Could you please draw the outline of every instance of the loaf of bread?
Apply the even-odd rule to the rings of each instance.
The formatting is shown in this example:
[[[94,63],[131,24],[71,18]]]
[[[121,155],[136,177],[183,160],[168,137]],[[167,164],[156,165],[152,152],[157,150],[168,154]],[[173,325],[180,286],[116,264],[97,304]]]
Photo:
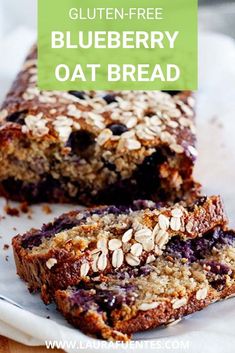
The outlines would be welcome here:
[[[0,110],[0,194],[10,199],[31,202],[71,202],[89,205],[110,204],[127,204],[136,199],[169,200],[191,199],[197,194],[199,186],[192,178],[192,172],[197,153],[195,146],[194,99],[191,92],[169,91],[121,91],[117,92],[105,91],[71,91],[67,92],[49,91],[40,91],[37,87],[37,53],[35,47],[28,57],[15,81]]]

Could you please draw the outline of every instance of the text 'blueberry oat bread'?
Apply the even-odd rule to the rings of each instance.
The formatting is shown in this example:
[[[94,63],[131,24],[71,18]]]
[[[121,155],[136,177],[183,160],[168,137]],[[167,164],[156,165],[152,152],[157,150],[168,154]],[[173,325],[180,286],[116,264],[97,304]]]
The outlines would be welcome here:
[[[105,276],[98,276],[87,283],[81,282],[78,286],[69,288],[65,290],[58,290],[55,295],[58,308],[67,319],[71,323],[86,333],[110,340],[128,340],[132,333],[149,329],[174,322],[184,316],[200,310],[212,303],[221,299],[234,295],[235,291],[235,233],[231,231],[225,231],[217,228],[209,232],[203,237],[182,241],[177,237],[171,239],[166,246],[164,252],[151,263],[144,266],[138,265],[135,271],[128,269],[121,273],[109,274]]]
[[[43,226],[41,230],[33,230],[22,236],[17,236],[12,240],[18,275],[27,282],[31,291],[41,289],[43,299],[46,303],[50,301],[56,289],[64,289],[69,286],[78,284],[81,280],[88,281],[97,274],[118,273],[127,268],[135,269],[155,261],[156,257],[161,255],[170,239],[177,236],[184,240],[202,236],[212,229],[218,226],[222,229],[226,227],[227,221],[220,198],[215,196],[201,198],[189,208],[182,203],[166,207],[155,205],[151,202],[136,202],[132,208],[110,206],[81,211],[74,211],[63,215],[51,223]]]
[[[197,153],[195,146],[194,99],[191,92],[131,91],[114,92],[106,91],[73,91],[67,92],[41,91],[36,87],[37,73],[37,53],[34,49],[27,59],[11,89],[0,111],[0,191],[2,195],[15,200],[25,200],[29,202],[51,201],[62,202],[74,202],[88,204],[125,204],[136,199],[170,199],[175,201],[192,196],[197,192],[198,186],[192,179],[192,172]]]

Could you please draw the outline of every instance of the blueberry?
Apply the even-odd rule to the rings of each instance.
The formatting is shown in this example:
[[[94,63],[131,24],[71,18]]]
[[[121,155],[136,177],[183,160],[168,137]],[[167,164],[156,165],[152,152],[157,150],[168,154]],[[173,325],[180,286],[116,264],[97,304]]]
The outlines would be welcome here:
[[[84,100],[85,98],[85,93],[82,91],[78,91],[70,90],[72,91],[68,91],[68,93],[80,99]]]
[[[120,308],[123,303],[130,305],[133,301],[133,296],[132,294],[135,287],[126,285],[126,286],[113,289],[112,288],[102,289],[98,288],[88,289],[77,289],[72,295],[72,300],[74,304],[79,306],[85,311],[89,310],[92,306],[93,310],[95,308],[98,310],[106,311],[108,314],[115,309]]]
[[[103,99],[107,102],[105,103],[110,104],[116,102],[117,102],[117,101],[114,95],[110,94],[108,94],[103,97]]]
[[[24,121],[25,115],[28,113],[26,112],[28,111],[24,110],[22,111],[21,111],[13,113],[6,118],[6,121],[16,123],[22,125],[24,125]]]
[[[84,311],[87,311],[92,307],[94,310],[95,306],[93,291],[92,290],[78,289],[72,296],[72,298],[71,298],[74,304],[78,306]]]
[[[124,301],[124,297],[121,296],[123,295],[119,295],[116,293],[111,292],[113,291],[106,291],[99,295],[98,294],[96,299],[97,301],[103,309],[108,310],[113,310],[121,306],[122,302]]]
[[[164,152],[162,150],[158,150],[151,155],[145,158],[145,159],[141,165],[140,165],[136,171],[136,178],[138,183],[140,187],[146,191],[150,191],[150,192],[155,189],[159,182],[159,175],[158,171],[159,167],[165,160]]]
[[[231,271],[228,265],[222,263],[218,263],[214,261],[207,261],[205,264],[210,267],[210,272],[211,272],[217,275],[223,275],[227,274]]]
[[[201,206],[206,202],[207,198],[206,196],[200,196],[197,200],[197,201],[192,204],[188,206],[188,210],[189,212],[193,212],[196,206]]]
[[[66,145],[68,147],[70,147],[73,153],[85,157],[83,153],[87,154],[90,150],[91,146],[95,145],[94,144],[94,136],[90,133],[84,130],[79,130],[81,131],[75,131],[71,133]]]
[[[130,305],[133,301],[133,295],[134,287],[130,285],[130,287],[128,284],[114,289],[108,289],[108,288],[103,290],[97,289],[96,294],[94,298],[96,303],[100,306],[101,309],[107,311],[111,311],[119,308],[124,304]]]
[[[146,116],[151,117],[156,115],[156,112],[149,110],[148,109],[145,113]]]
[[[102,157],[102,161],[104,165],[104,167],[111,171],[116,171],[116,168],[115,164],[111,163],[107,161],[103,158]]]
[[[148,200],[138,199],[140,200],[135,200],[133,201],[133,205],[136,210],[140,210],[148,208],[150,209],[159,208],[161,207],[161,204],[160,203],[156,203],[152,201]]]
[[[123,134],[124,132],[128,131],[128,128],[123,124],[110,124],[112,125],[108,125],[107,128],[111,130],[113,133],[113,135],[115,135],[119,136]]]
[[[151,266],[147,265],[140,267],[139,270],[138,276],[148,276],[152,271],[153,270]]]
[[[183,91],[177,91],[169,90],[171,91],[166,90],[162,90],[162,92],[170,94],[172,96],[174,96],[182,92]]]
[[[203,196],[199,197],[199,198],[195,203],[195,205],[200,206],[201,206],[206,202],[207,198],[206,196]]]
[[[202,237],[197,238],[185,241],[181,240],[179,237],[175,237],[168,243],[166,247],[166,251],[167,255],[178,258],[187,258],[189,262],[199,261],[203,261],[206,257],[208,253],[212,251],[213,247],[216,247],[234,243],[234,234],[231,234],[231,232],[225,232],[218,228],[216,228],[206,234]],[[210,265],[212,273],[221,274],[227,274],[230,270],[228,266],[224,264],[212,262],[206,262],[206,265]]]
[[[218,291],[220,291],[224,289],[226,285],[226,278],[222,278],[220,279],[214,280],[210,282],[210,285],[215,289]]]
[[[42,243],[43,239],[49,239],[54,236],[54,234],[61,232],[65,230],[68,230],[74,227],[79,224],[79,220],[75,218],[71,218],[67,215],[57,218],[55,221],[48,224],[43,225],[43,226],[41,230],[35,233],[31,234],[27,234],[23,236],[22,243],[22,247],[26,249],[31,249],[38,246]]]

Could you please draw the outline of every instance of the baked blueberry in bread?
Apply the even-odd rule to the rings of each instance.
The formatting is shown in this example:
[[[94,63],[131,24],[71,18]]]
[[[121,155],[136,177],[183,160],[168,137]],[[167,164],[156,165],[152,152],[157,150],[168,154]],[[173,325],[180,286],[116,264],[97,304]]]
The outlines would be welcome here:
[[[207,233],[217,227],[222,230],[226,227],[227,221],[220,198],[216,196],[202,197],[193,204],[189,206],[182,202],[169,205],[155,204],[151,201],[145,201],[135,202],[132,207],[110,206],[89,209],[82,211],[75,211],[62,215],[53,222],[43,226],[40,230],[32,230],[22,236],[16,236],[13,240],[13,245],[17,270],[20,277],[26,281],[31,291],[41,289],[43,299],[47,304],[52,299],[56,290],[79,284],[80,281],[89,282],[91,278],[109,273],[118,274],[122,271],[132,271],[138,275],[140,269],[150,264],[165,252],[167,244],[177,237],[184,240],[202,237]]]
[[[118,340],[127,341],[133,333],[172,323],[186,315],[199,311],[214,302],[235,294],[235,233],[231,231],[224,231],[220,228],[215,228],[200,238],[196,238],[184,241],[177,237],[171,238],[161,255],[152,262],[143,266],[139,265],[134,269],[126,269],[117,273],[97,276],[88,282],[81,282],[78,286],[56,291],[55,298],[58,308],[68,321],[86,333],[110,340]]]
[[[194,99],[191,92],[131,91],[114,92],[108,91],[71,91],[67,92],[49,91],[40,91],[37,87],[37,49],[33,49],[24,64],[0,110],[0,194],[14,200],[33,202],[72,202],[90,205],[111,204],[127,204],[136,199],[168,200],[177,201],[184,199],[192,199],[198,191],[199,186],[191,177],[197,153],[195,146]]]

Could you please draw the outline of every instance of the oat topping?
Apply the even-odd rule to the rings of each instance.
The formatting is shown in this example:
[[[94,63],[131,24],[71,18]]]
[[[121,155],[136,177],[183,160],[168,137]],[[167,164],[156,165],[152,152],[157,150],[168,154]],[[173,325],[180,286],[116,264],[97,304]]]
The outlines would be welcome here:
[[[144,228],[137,230],[134,236],[134,237],[137,242],[142,243],[146,241],[146,239],[147,239],[152,236],[152,232],[149,228],[143,227]]]
[[[102,238],[98,240],[97,245],[97,249],[104,251],[108,250],[107,249],[107,239],[103,238]]]
[[[156,144],[159,139],[170,144],[172,150],[179,154],[184,152],[183,147],[179,144],[178,131],[187,127],[193,127],[194,124],[192,119],[193,113],[194,98],[190,96],[187,100],[187,103],[183,103],[177,96],[174,97],[167,93],[159,91],[130,91],[114,92],[115,98],[112,102],[103,98],[109,93],[101,90],[97,92],[89,91],[85,91],[79,94],[73,93],[54,91],[40,91],[36,86],[37,74],[36,59],[30,59],[24,63],[23,71],[23,75],[27,75],[28,86],[22,95],[22,99],[26,101],[33,101],[36,106],[37,101],[41,103],[50,105],[50,110],[49,115],[45,115],[49,129],[54,128],[63,144],[69,132],[69,128],[73,125],[71,119],[77,122],[73,127],[76,131],[80,129],[80,122],[84,121],[92,128],[96,130],[97,141],[101,146],[111,138],[110,130],[107,127],[111,120],[122,124],[134,134],[132,138],[126,138],[123,136],[116,140],[122,140],[126,148],[131,151],[140,149],[143,142]],[[1,119],[6,118],[7,111],[4,109],[1,113]],[[53,124],[54,119],[59,120],[57,124]],[[64,109],[58,107],[62,104],[64,105]],[[48,134],[45,130],[43,134]],[[33,135],[36,132],[32,130]]]
[[[32,134],[38,137],[40,137],[46,134],[48,134],[49,130],[50,129],[46,126],[47,124],[47,120],[44,118],[42,113],[39,113],[39,114],[35,116],[33,115],[27,115],[25,118],[25,124],[27,125],[22,126],[22,131],[23,133],[27,133],[32,132]]]
[[[137,243],[136,243],[132,245],[130,250],[131,254],[135,256],[136,257],[142,256],[141,255],[143,250],[143,246],[141,244]]]
[[[82,264],[80,270],[80,276],[82,277],[86,277],[89,271],[90,267],[88,263],[86,262]]]
[[[170,228],[175,231],[176,231],[180,230],[181,226],[181,222],[179,217],[172,217],[170,221]]]
[[[107,141],[109,141],[112,136],[113,135],[111,130],[109,129],[104,129],[99,135],[97,138],[97,142],[100,146],[104,145]]]
[[[180,298],[182,299],[177,299],[173,301],[173,306],[172,304],[173,309],[178,309],[183,306],[187,304],[187,298]]]
[[[173,151],[180,154],[184,152],[184,148],[181,146],[177,144],[171,144],[170,147]]]
[[[161,229],[162,230],[167,230],[169,227],[169,218],[162,214],[159,217],[159,226]]]
[[[118,268],[122,266],[124,259],[124,254],[122,250],[123,249],[117,249],[116,251],[115,249],[112,255],[112,264],[114,268]]]
[[[139,307],[138,309],[142,311],[146,311],[154,309],[158,307],[160,303],[158,302],[154,302],[150,303],[142,303]]]
[[[153,238],[149,239],[145,239],[147,240],[143,242],[143,249],[148,252],[152,251],[154,248],[154,242]]]
[[[31,101],[35,99],[36,96],[38,98],[40,93],[39,89],[34,86],[29,86],[23,94],[22,97],[25,101]]]
[[[179,208],[175,208],[171,211],[171,215],[174,217],[181,217],[183,214],[182,210]]]
[[[150,264],[151,262],[155,261],[155,256],[154,255],[150,255],[147,257],[146,264]]]
[[[140,263],[140,259],[136,256],[132,255],[134,254],[128,253],[125,257],[125,259],[128,265],[132,266],[133,267],[138,266]]]
[[[122,237],[122,241],[123,243],[127,243],[131,240],[133,233],[133,229],[130,229],[128,230],[124,233]]]
[[[198,155],[198,153],[195,147],[189,145],[188,148],[188,150],[192,156],[197,157]]]
[[[163,252],[164,251],[160,250],[160,245],[156,244],[154,250],[155,255],[160,256],[161,256]],[[165,244],[165,242],[163,246],[162,244],[162,248]]]
[[[4,121],[3,120],[8,116],[8,111],[5,109],[4,109],[0,111],[0,123]]]
[[[194,223],[193,220],[189,220],[187,224],[186,225],[186,231],[189,233],[191,233],[194,227]]]
[[[167,231],[160,229],[155,238],[155,243],[159,246],[157,247],[161,248],[168,242],[169,236]]]
[[[124,143],[124,147],[131,151],[138,150],[141,148],[141,143],[139,141],[132,139],[126,139]]]
[[[176,325],[183,320],[181,319],[183,318],[178,318],[180,319],[174,320],[174,319],[170,321],[169,322],[167,325],[167,327],[171,327]]]
[[[112,250],[113,251],[118,249],[121,248],[122,244],[122,242],[118,239],[111,239],[108,244],[109,251],[110,250]]]
[[[97,263],[99,258],[100,253],[98,252],[94,253],[92,255],[92,266],[91,266],[93,271],[96,272],[98,271]]]
[[[65,116],[60,116],[56,117],[55,121],[53,121],[53,125],[55,129],[59,135],[60,139],[64,142],[66,142],[68,139],[72,131],[73,121],[72,119],[68,118]]]
[[[98,259],[97,264],[97,266],[98,270],[103,271],[104,271],[107,266],[107,257],[105,253],[101,253],[101,254]]]
[[[57,264],[57,260],[54,258],[49,258],[51,259],[47,260],[46,265],[49,270],[55,265]]]
[[[205,287],[200,289],[196,292],[196,299],[198,300],[202,300],[206,298],[207,296],[208,290],[209,289]]]

